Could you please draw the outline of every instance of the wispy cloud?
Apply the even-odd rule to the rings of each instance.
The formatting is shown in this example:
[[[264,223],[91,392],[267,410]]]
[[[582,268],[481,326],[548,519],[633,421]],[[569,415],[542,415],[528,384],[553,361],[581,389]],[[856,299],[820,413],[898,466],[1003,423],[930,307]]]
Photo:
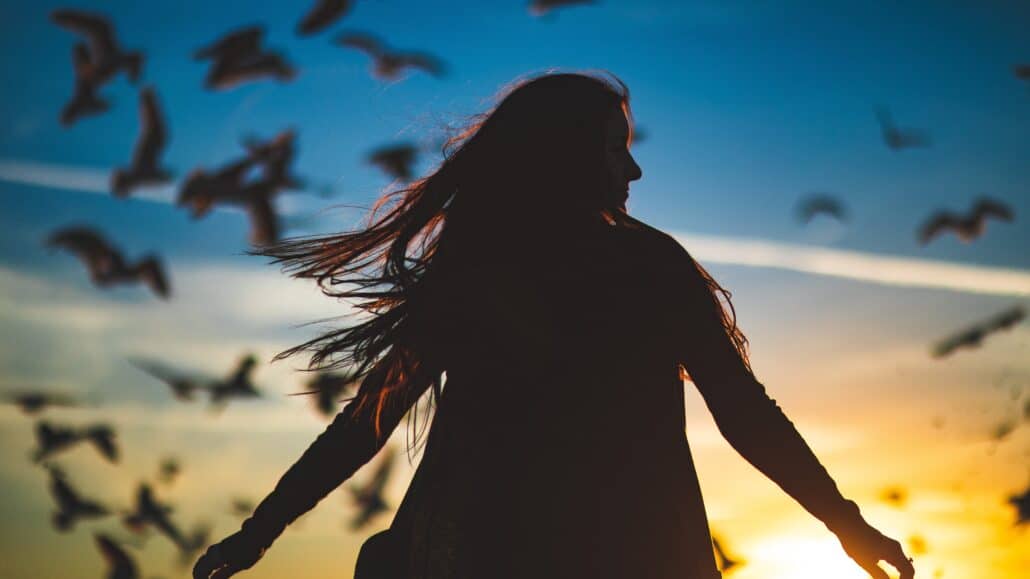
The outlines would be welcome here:
[[[920,288],[941,289],[978,294],[1010,296],[1030,296],[1030,271],[1020,269],[984,266],[943,261],[792,244],[766,240],[703,235],[675,232],[673,236],[700,262],[780,269],[887,285]]]

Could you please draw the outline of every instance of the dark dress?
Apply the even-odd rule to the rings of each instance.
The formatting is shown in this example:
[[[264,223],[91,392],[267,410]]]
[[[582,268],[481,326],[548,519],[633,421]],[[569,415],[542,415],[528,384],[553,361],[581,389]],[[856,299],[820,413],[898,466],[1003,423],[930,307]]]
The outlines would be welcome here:
[[[702,278],[685,251],[672,238],[642,224],[637,227],[604,227],[564,239],[560,245],[521,263],[514,255],[453,275],[447,295],[428,299],[436,305],[419,322],[433,339],[432,352],[446,370],[446,380],[420,465],[389,534],[402,577],[421,579],[547,577],[610,577],[706,579],[719,578],[697,477],[686,436],[681,363],[703,395],[723,434],[737,450],[833,529],[859,516],[856,506],[843,498],[794,428],[748,370],[723,331]],[[265,544],[371,457],[379,446],[367,425],[344,409],[243,526]],[[392,429],[403,413],[399,410],[387,421]]]

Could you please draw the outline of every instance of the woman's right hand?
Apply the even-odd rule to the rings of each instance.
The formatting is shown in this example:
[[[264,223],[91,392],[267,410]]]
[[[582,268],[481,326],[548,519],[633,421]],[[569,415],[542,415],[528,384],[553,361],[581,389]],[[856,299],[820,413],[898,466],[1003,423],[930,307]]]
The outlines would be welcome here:
[[[245,535],[243,531],[239,531],[210,546],[194,565],[193,572],[193,579],[226,579],[241,571],[251,567],[263,556],[264,550],[259,547]]]

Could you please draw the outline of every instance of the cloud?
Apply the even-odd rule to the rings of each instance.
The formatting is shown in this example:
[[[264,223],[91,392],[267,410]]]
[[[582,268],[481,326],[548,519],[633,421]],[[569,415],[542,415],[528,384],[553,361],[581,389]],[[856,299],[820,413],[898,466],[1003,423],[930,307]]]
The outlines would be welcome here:
[[[886,285],[916,288],[941,289],[968,293],[1005,296],[1030,296],[1030,271],[1020,269],[984,266],[951,262],[791,244],[759,239],[737,238],[674,232],[672,236],[702,262],[743,266],[780,269]]]

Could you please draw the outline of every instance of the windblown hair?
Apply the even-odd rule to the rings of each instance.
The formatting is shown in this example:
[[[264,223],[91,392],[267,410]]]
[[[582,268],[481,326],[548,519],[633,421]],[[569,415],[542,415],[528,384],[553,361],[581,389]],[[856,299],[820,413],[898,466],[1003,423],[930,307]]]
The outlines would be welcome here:
[[[609,73],[547,73],[517,81],[502,92],[493,110],[472,117],[464,129],[447,140],[443,148],[444,160],[430,173],[404,187],[387,192],[376,202],[363,228],[333,235],[290,239],[260,250],[294,277],[315,279],[325,295],[349,300],[366,315],[359,323],[335,329],[279,354],[279,358],[310,351],[309,370],[348,367],[364,380],[353,402],[357,411],[373,411],[377,435],[381,435],[380,420],[385,410],[410,407],[430,388],[433,393],[431,404],[440,397],[442,365],[430,354],[432,337],[411,328],[421,309],[431,307],[422,298],[424,286],[443,267],[461,269],[463,261],[482,256],[463,249],[477,244],[477,237],[502,236],[498,232],[517,232],[535,217],[560,218],[575,212],[594,212],[616,227],[640,224],[619,207],[605,207],[602,202],[605,119],[620,109],[631,123],[628,87]],[[694,262],[707,285],[726,332],[746,363],[746,339],[737,327],[732,307],[724,308],[716,297],[720,294],[729,305],[729,294]]]

